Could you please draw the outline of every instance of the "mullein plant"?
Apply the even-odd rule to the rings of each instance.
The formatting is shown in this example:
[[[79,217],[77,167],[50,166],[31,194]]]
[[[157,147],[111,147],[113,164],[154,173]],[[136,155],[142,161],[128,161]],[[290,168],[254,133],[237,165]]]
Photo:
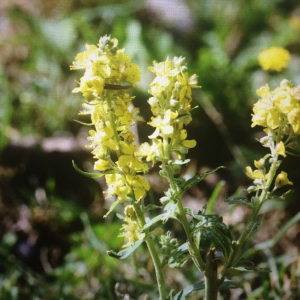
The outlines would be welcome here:
[[[254,268],[249,266],[243,258],[245,242],[258,228],[263,216],[259,213],[263,203],[270,199],[284,199],[290,192],[278,195],[277,190],[286,185],[293,185],[285,171],[278,172],[282,159],[292,152],[295,147],[294,137],[300,134],[300,86],[294,88],[288,80],[283,80],[278,88],[273,91],[267,85],[256,91],[261,98],[254,106],[252,122],[252,126],[262,126],[266,135],[259,142],[271,152],[254,162],[254,169],[248,166],[245,173],[254,182],[247,190],[252,196],[248,198],[225,199],[226,203],[246,205],[252,212],[251,216],[238,240],[233,240],[230,230],[218,214],[206,214],[206,206],[197,212],[183,206],[182,196],[185,191],[219,169],[213,170],[186,180],[180,176],[181,168],[190,162],[186,157],[189,149],[196,146],[196,140],[188,140],[185,126],[192,121],[191,111],[192,89],[198,88],[196,75],[189,76],[184,58],[176,57],[159,63],[155,62],[148,69],[156,75],[148,90],[151,95],[148,101],[153,115],[149,123],[154,129],[149,142],[137,146],[135,142],[136,138],[130,129],[133,122],[144,120],[140,117],[138,108],[129,109],[133,98],[128,92],[141,77],[139,67],[131,62],[130,57],[117,47],[117,40],[105,35],[100,40],[98,46],[86,45],[86,51],[77,55],[70,69],[84,69],[85,73],[73,92],[82,94],[84,98],[82,114],[90,115],[93,128],[89,133],[90,147],[95,159],[94,168],[98,173],[89,173],[81,170],[73,163],[76,170],[82,174],[93,178],[104,176],[108,187],[106,193],[108,197],[115,196],[115,201],[111,206],[105,217],[109,215],[119,203],[123,203],[124,207],[123,225],[119,236],[126,239],[123,249],[117,253],[108,250],[109,255],[119,259],[125,259],[145,241],[154,264],[160,300],[185,299],[188,294],[201,289],[205,290],[205,300],[217,300],[218,290],[237,287],[229,278],[234,275]],[[167,291],[164,274],[165,267],[182,267],[190,258],[199,271],[199,281],[181,291]],[[161,206],[147,205],[144,200],[150,187],[144,175],[148,172],[148,165],[157,163],[160,167],[160,175],[168,180],[169,188],[160,200]],[[164,232],[162,226],[170,217],[181,223],[186,235],[186,242],[180,245],[173,232]],[[162,212],[151,217],[150,212],[158,209]],[[222,254],[222,263],[216,258],[217,251]]]

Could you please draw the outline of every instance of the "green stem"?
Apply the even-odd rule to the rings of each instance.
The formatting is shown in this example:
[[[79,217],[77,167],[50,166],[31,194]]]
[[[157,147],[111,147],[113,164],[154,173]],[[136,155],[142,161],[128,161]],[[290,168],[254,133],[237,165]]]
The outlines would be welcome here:
[[[188,221],[180,198],[178,198],[177,207],[180,221],[183,226],[184,229],[189,243],[189,251],[191,255],[191,257],[194,263],[200,272],[203,272],[205,269],[205,264],[200,254],[200,250],[196,244],[193,234],[191,233],[190,226]]]
[[[176,196],[177,202],[177,210],[179,219],[185,231],[189,244],[189,250],[192,259],[194,263],[200,272],[203,272],[205,269],[205,264],[201,256],[199,248],[195,241],[194,236],[191,232],[189,223],[181,200],[181,196],[182,192],[175,179],[173,174],[170,170],[168,166],[166,161],[162,161],[162,168],[166,174],[171,188]],[[168,141],[165,137],[163,141],[164,145],[164,154],[167,159],[165,160],[169,161],[171,157],[169,145]]]
[[[269,190],[276,173],[279,166],[278,159],[278,155],[274,155],[274,160],[270,168],[269,175],[265,187],[262,191],[258,201],[257,200],[256,206],[253,210],[250,219],[245,227],[243,232],[232,248],[227,262],[224,267],[221,273],[220,280],[219,282],[222,283],[225,278],[227,270],[231,267],[235,265],[240,256],[243,247],[256,221],[260,211],[261,207],[267,198]]]
[[[217,266],[215,254],[215,249],[211,248],[207,254],[206,259],[205,281],[205,300],[217,300],[218,292],[218,285]]]
[[[158,287],[159,292],[160,296],[160,300],[166,300],[167,298],[167,293],[165,283],[163,267],[160,260],[153,241],[151,237],[149,235],[145,240],[152,259],[153,260],[156,276]],[[134,207],[138,221],[139,224],[142,229],[145,225],[146,223],[144,216],[144,215],[139,205],[134,201],[133,200],[132,204]]]

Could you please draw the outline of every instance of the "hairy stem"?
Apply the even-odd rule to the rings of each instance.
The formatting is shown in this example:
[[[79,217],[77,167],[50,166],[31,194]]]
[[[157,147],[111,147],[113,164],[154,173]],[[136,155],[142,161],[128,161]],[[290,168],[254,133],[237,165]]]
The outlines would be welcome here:
[[[260,194],[259,201],[257,201],[256,206],[253,210],[250,218],[243,232],[232,248],[228,260],[225,265],[220,275],[220,282],[223,282],[225,278],[227,270],[231,267],[235,265],[241,254],[242,249],[254,225],[257,220],[261,207],[267,198],[270,187],[275,176],[279,166],[278,159],[278,155],[275,155],[273,162],[270,168],[269,175],[265,187]]]
[[[167,295],[165,283],[163,267],[160,260],[153,241],[151,237],[149,235],[145,240],[153,262],[155,270],[158,287],[160,298],[160,300],[165,300],[167,299]],[[140,225],[142,229],[144,227],[146,223],[143,212],[142,211],[139,205],[134,201],[133,200],[132,206],[133,205],[135,210],[139,225]]]
[[[215,253],[215,249],[211,247],[207,254],[206,259],[205,281],[205,300],[217,300],[218,292],[218,283],[217,266]]]
[[[192,259],[199,271],[203,272],[205,269],[205,264],[200,254],[200,250],[195,241],[194,236],[190,229],[190,225],[187,218],[181,199],[182,192],[180,186],[177,184],[173,174],[168,167],[167,163],[163,161],[162,164],[162,168],[166,174],[166,176],[170,184],[172,190],[176,196],[178,217],[185,231],[189,244],[189,250]],[[171,157],[168,140],[164,138],[164,153],[169,161]]]

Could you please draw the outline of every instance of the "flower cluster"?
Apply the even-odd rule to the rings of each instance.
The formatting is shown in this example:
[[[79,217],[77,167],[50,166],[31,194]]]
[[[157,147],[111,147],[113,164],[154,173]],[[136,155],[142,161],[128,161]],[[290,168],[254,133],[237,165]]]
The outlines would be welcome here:
[[[288,63],[290,60],[290,56],[289,51],[285,49],[280,47],[270,47],[261,52],[258,57],[258,61],[261,67],[265,70],[273,70],[278,72],[282,71],[282,69],[287,67]]]
[[[283,80],[280,85],[273,91],[271,91],[268,85],[261,88],[256,92],[262,98],[255,104],[253,109],[252,126],[253,127],[257,125],[262,126],[274,131],[274,130],[281,131],[280,135],[289,134],[300,134],[300,85],[294,88],[289,81]]]
[[[142,144],[139,149],[139,155],[145,156],[147,161],[165,161],[168,157],[164,148],[167,143],[170,154],[172,152],[177,154],[178,158],[182,158],[187,153],[188,149],[196,146],[196,140],[187,140],[187,133],[183,126],[189,124],[192,118],[190,114],[192,95],[192,88],[198,88],[196,74],[190,77],[187,71],[187,68],[182,57],[176,57],[172,60],[168,59],[161,63],[154,62],[153,67],[149,67],[149,70],[155,73],[156,77],[150,85],[149,93],[153,96],[148,101],[151,106],[151,110],[154,116],[149,123],[155,130],[153,134],[148,137],[152,139],[152,146],[147,143]]]
[[[257,169],[253,171],[251,167],[246,168],[246,175],[253,180],[255,185],[255,190],[262,189],[266,186],[270,173],[266,172],[265,163],[266,158],[271,157],[269,162],[273,163],[278,160],[279,156],[286,157],[287,148],[294,149],[294,143],[292,140],[295,136],[300,134],[300,86],[294,87],[288,80],[283,80],[280,85],[275,90],[271,91],[268,85],[261,88],[256,93],[262,98],[254,105],[252,119],[252,127],[258,125],[266,128],[264,130],[267,135],[260,139],[263,146],[270,148],[270,153],[258,161],[255,161],[254,164]],[[275,187],[278,188],[284,185],[289,185],[293,184],[289,180],[286,172],[281,172],[276,178],[275,183]],[[278,161],[278,167],[281,161]],[[252,186],[249,190],[253,190]]]
[[[134,83],[140,80],[140,74],[139,67],[131,62],[129,56],[125,54],[123,49],[118,49],[116,39],[112,39],[108,36],[105,36],[100,39],[98,47],[91,45],[86,45],[86,51],[78,54],[70,69],[85,69],[85,73],[81,79],[79,86],[72,91],[76,93],[81,92],[85,99],[83,104],[84,110],[81,114],[87,114],[91,116],[91,121],[95,128],[89,131],[90,135],[89,139],[91,142],[89,146],[93,149],[92,152],[96,161],[94,165],[94,169],[104,173],[108,186],[108,195],[116,195],[119,202],[123,202],[131,198],[137,201],[143,198],[150,187],[143,176],[137,174],[149,171],[147,165],[140,160],[136,155],[135,135],[131,132],[129,128],[132,124],[133,120],[142,120],[138,115],[138,109],[129,110],[129,107],[133,98],[125,90],[132,87]],[[117,160],[113,160],[111,154],[112,150],[117,153]]]
[[[136,217],[134,207],[131,205],[127,205],[129,206],[126,206],[124,211],[125,215],[125,222],[127,223],[122,225],[122,233],[118,236],[120,237],[124,237],[129,241],[122,247],[125,248],[130,247],[133,243],[139,240],[143,240],[145,236],[145,233],[142,233],[136,220]]]

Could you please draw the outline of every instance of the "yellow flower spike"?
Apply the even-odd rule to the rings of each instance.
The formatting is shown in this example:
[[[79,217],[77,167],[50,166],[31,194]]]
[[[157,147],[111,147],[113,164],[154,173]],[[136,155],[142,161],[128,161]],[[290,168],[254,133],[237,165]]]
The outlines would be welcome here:
[[[277,175],[275,182],[276,189],[277,188],[279,188],[285,185],[292,185],[294,184],[290,181],[289,180],[287,176],[287,173],[283,171],[281,171],[281,173]]]
[[[279,155],[283,155],[281,156],[286,157],[285,148],[284,144],[283,142],[280,142],[276,145],[275,149],[275,153]]]
[[[284,68],[286,68],[290,60],[290,56],[289,51],[283,48],[279,47],[269,47],[271,48],[266,49],[260,53],[258,57],[258,61],[263,70],[273,70],[279,72]]]

